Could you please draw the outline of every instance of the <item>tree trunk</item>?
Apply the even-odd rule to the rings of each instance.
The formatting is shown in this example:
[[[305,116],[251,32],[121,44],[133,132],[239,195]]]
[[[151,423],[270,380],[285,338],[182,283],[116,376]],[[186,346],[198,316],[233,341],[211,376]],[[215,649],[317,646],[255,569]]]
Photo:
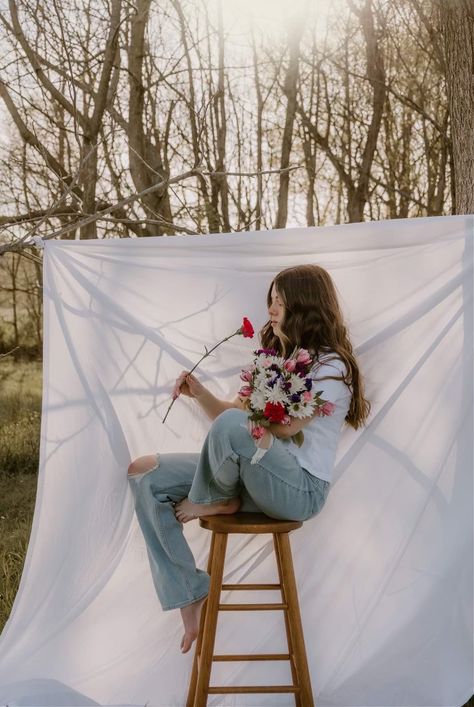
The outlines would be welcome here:
[[[474,10],[471,0],[442,0],[439,4],[441,22],[446,58],[446,76],[453,145],[455,214],[470,214],[474,212]]]
[[[80,181],[83,185],[83,213],[88,214],[92,214],[96,212],[97,165],[97,136],[92,141],[88,136],[84,136],[81,154],[82,171],[81,169]],[[95,239],[97,236],[97,222],[92,222],[80,228],[80,239]]]
[[[257,104],[256,130],[257,170],[257,188],[255,210],[255,230],[260,230],[262,222],[263,174],[262,176],[263,163],[263,115],[264,103],[262,93],[259,71],[259,60],[254,36],[252,32],[252,51],[254,76]]]
[[[149,136],[145,132],[143,123],[145,88],[143,82],[143,64],[146,56],[145,41],[145,33],[148,22],[151,0],[136,0],[136,13],[132,18],[130,43],[128,49],[130,97],[129,102],[129,153],[130,173],[137,191],[142,191],[169,176],[164,167],[160,152],[159,145],[154,145]],[[153,219],[161,216],[171,224],[172,220],[168,189],[164,189],[144,196],[142,202],[147,217]],[[146,225],[142,231],[147,235],[161,235],[165,232],[171,235],[175,233],[174,229],[168,225],[162,227]]]
[[[219,58],[218,81],[218,90],[215,100],[215,106],[217,133],[217,148],[218,158],[216,166],[216,171],[221,172],[225,172],[226,168],[226,144],[227,122],[225,102],[225,68],[224,51],[225,41],[222,10],[222,0],[220,0],[218,8],[218,42]],[[231,232],[229,213],[228,190],[227,177],[222,173],[217,179],[220,196],[223,228],[224,232]]]
[[[188,90],[187,104],[192,140],[192,147],[195,166],[201,165],[203,160],[200,130],[198,124],[198,120],[199,112],[196,99],[195,85],[193,68],[190,50],[186,34],[186,22],[184,13],[180,0],[172,0],[172,4],[175,9],[178,16],[181,38],[187,69],[189,83]],[[198,173],[197,177],[198,185],[202,195],[208,223],[208,231],[212,234],[220,231],[219,215],[211,202],[207,183],[204,175]],[[211,165],[207,166],[211,169]]]
[[[367,76],[373,92],[372,99],[372,114],[360,167],[358,183],[353,193],[348,195],[348,212],[349,222],[359,222],[363,220],[364,209],[369,197],[369,184],[372,165],[375,153],[383,115],[386,94],[385,73],[382,50],[379,44],[377,33],[375,26],[371,0],[366,0],[364,8],[356,12],[360,20],[366,42]]]
[[[275,228],[285,228],[287,222],[288,208],[288,201],[289,183],[290,175],[288,170],[292,144],[293,128],[296,111],[296,106],[297,86],[299,70],[299,49],[301,37],[303,29],[303,23],[300,21],[294,24],[289,33],[289,41],[290,55],[289,64],[285,80],[284,92],[287,98],[287,105],[284,129],[282,139],[282,147],[280,168],[285,171],[280,174],[280,182],[278,198],[278,207]]]

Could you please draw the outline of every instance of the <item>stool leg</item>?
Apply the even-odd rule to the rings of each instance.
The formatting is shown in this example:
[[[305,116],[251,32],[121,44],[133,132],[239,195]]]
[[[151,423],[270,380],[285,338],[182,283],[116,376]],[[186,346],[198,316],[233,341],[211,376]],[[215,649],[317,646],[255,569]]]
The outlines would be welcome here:
[[[286,533],[276,533],[276,541],[279,548],[279,553],[281,561],[281,566],[286,598],[288,605],[288,617],[290,630],[295,658],[295,666],[298,677],[298,682],[300,689],[300,695],[302,704],[306,707],[314,707],[314,703],[308,666],[304,641],[304,636],[299,607],[297,590],[291,554],[291,548],[289,540],[289,535]]]
[[[205,619],[207,608],[207,600],[203,606],[201,612],[199,629],[195,650],[191,675],[188,690],[186,705],[186,707],[194,707],[194,703],[198,672],[198,661],[201,653],[202,641]],[[215,538],[215,534],[212,532],[207,568],[208,575],[211,575],[211,570],[214,560]]]
[[[212,664],[218,616],[218,607],[220,600],[227,542],[227,533],[215,532],[213,560],[210,585],[203,629],[202,648],[198,666],[197,682],[194,703],[193,707],[206,707]]]
[[[290,657],[290,665],[293,685],[298,686],[299,684],[294,662],[295,655],[289,622],[287,609],[283,613],[284,617],[287,640]],[[281,587],[281,595],[283,603],[289,603],[285,586],[284,578],[282,570],[282,565],[281,552],[279,544],[277,540],[278,533],[273,533],[273,538],[277,567],[279,579]],[[303,707],[299,693],[295,693],[295,707]]]

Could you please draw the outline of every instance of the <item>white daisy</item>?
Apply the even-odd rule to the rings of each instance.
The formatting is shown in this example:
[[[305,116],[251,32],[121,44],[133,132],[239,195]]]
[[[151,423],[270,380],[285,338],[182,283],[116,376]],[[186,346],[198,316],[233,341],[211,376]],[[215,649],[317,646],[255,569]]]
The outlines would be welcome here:
[[[299,403],[292,403],[289,405],[288,414],[293,417],[300,419],[308,418],[311,414],[311,408],[305,404]]]
[[[282,390],[277,384],[272,388],[268,389],[266,394],[266,398],[268,402],[279,403],[285,403],[287,400],[287,396],[284,390]]]
[[[255,389],[262,389],[266,386],[267,382],[271,377],[269,373],[265,370],[264,370],[260,372],[255,376],[253,385]]]
[[[275,356],[273,357],[272,358],[273,362],[282,370],[286,359],[284,357],[280,356]]]
[[[290,376],[289,381],[291,385],[289,393],[290,395],[296,393],[302,392],[302,391],[306,390],[306,385],[305,387],[304,379],[297,375],[292,373]]]
[[[264,410],[266,403],[266,399],[265,392],[260,389],[255,389],[250,396],[250,401],[253,408],[259,410]]]

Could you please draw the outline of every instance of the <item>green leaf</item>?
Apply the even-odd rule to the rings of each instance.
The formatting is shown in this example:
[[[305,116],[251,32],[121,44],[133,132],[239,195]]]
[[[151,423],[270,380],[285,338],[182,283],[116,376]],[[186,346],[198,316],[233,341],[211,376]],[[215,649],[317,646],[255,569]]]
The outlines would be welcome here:
[[[300,430],[300,431],[291,437],[292,441],[299,447],[301,447],[304,441],[304,434],[302,430]]]

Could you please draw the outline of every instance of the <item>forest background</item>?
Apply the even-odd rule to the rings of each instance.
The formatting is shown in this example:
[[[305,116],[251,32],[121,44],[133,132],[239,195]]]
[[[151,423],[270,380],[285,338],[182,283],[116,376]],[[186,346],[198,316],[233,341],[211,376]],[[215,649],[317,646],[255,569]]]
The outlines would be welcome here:
[[[29,536],[36,488],[41,396],[42,316],[42,257],[39,239],[129,238],[259,230],[474,212],[474,9],[472,0],[107,0],[1,0],[0,14],[0,629],[9,615],[20,577]]]

